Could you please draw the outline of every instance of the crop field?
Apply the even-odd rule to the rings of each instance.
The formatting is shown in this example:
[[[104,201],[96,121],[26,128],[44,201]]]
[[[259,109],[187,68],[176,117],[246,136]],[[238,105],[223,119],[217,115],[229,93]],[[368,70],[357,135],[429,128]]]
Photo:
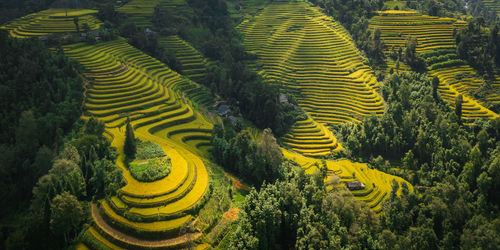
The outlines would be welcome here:
[[[484,80],[478,75],[476,71],[463,61],[459,59],[455,52],[456,47],[453,32],[466,24],[465,22],[450,18],[441,18],[424,15],[414,11],[382,11],[370,20],[370,29],[381,29],[381,38],[386,45],[385,52],[390,53],[393,48],[404,48],[406,39],[410,36],[417,39],[417,53],[423,56],[427,63],[430,76],[437,76],[440,81],[439,91],[444,100],[448,102],[453,109],[457,94],[462,94],[464,98],[463,111],[463,118],[468,122],[478,118],[495,118],[499,115],[484,107],[484,103],[480,100],[476,100],[471,96],[471,92],[484,84]],[[497,103],[499,99],[498,95],[493,94],[488,97],[489,102]]]
[[[333,161],[329,160],[326,161],[327,175],[326,180],[328,185],[328,179],[333,175],[340,177],[340,183],[343,183],[353,181],[359,181],[366,186],[360,190],[351,191],[355,198],[361,201],[366,202],[370,209],[379,214],[382,213],[382,203],[389,198],[390,194],[392,191],[392,187],[396,182],[399,188],[396,193],[398,195],[402,195],[402,186],[406,185],[409,191],[413,193],[413,187],[410,183],[403,179],[374,169],[370,169],[366,163],[355,163],[348,160]],[[285,157],[290,159],[301,165],[305,172],[311,174],[320,169],[322,165],[321,160],[304,156],[287,150],[282,150]],[[330,189],[335,187],[330,185]]]
[[[482,1],[486,7],[487,7],[491,10],[495,11],[498,14],[496,15],[500,15],[500,1],[496,0],[482,0]]]
[[[181,74],[188,77],[193,81],[198,82],[203,78],[206,71],[207,61],[199,51],[194,48],[187,42],[182,39],[176,35],[171,36],[163,37],[159,37],[159,44],[167,51],[172,51],[177,59],[181,64]]]
[[[363,116],[383,113],[383,102],[376,91],[379,85],[369,67],[363,63],[364,59],[355,47],[349,34],[339,23],[321,13],[319,9],[311,7],[305,3],[275,3],[267,6],[260,14],[241,23],[238,28],[244,35],[244,44],[248,51],[254,53],[259,57],[258,62],[262,67],[261,74],[271,81],[277,81],[283,83],[283,87],[295,93],[300,106],[310,114],[314,120],[323,124],[357,121]]]
[[[50,9],[35,13],[13,20],[2,26],[0,28],[8,30],[11,36],[20,38],[24,38],[36,36],[41,36],[55,34],[72,33],[77,31],[74,21],[74,17],[78,17],[78,21],[81,32],[85,31],[83,28],[84,23],[88,25],[90,31],[98,29],[102,23],[94,16],[97,12],[96,10],[78,9],[69,9],[66,17],[66,9]]]
[[[151,22],[155,7],[159,5],[162,10],[168,8],[173,10],[173,12],[182,12],[191,11],[191,8],[186,8],[187,4],[185,0],[133,0],[118,8],[118,11],[123,13],[128,16],[130,21],[134,22],[138,27],[153,27]]]
[[[281,138],[283,143],[294,151],[307,156],[318,156],[329,155],[332,151],[341,150],[342,148],[330,130],[323,125],[316,122],[309,117],[305,120],[296,122],[289,133]]]
[[[191,98],[201,100],[204,89],[200,89],[196,84],[172,71],[166,66],[129,45],[122,38],[115,41],[100,43],[95,45],[79,44],[64,46],[65,53],[82,64],[85,69],[85,75],[90,82],[86,102],[86,116],[94,116],[105,122],[107,130],[112,138],[112,146],[116,148],[118,153],[117,166],[122,169],[127,184],[120,191],[119,195],[92,206],[92,214],[95,224],[90,234],[104,245],[112,244],[124,248],[175,248],[187,246],[203,234],[194,227],[192,211],[199,209],[210,196],[210,190],[207,170],[198,155],[206,155],[211,135],[212,125],[194,109],[188,100],[190,93],[201,92]],[[130,118],[137,138],[158,144],[172,161],[171,171],[165,178],[152,182],[141,182],[133,178],[124,163],[123,145],[125,129],[124,124],[126,117]]]

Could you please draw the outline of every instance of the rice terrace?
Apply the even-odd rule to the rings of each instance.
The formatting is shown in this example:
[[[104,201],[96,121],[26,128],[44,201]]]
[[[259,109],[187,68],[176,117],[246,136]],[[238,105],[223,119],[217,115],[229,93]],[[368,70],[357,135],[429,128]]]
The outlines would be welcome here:
[[[5,201],[0,210],[0,249],[499,249],[500,240],[500,0],[137,0],[35,1],[21,0],[0,2],[0,197]]]

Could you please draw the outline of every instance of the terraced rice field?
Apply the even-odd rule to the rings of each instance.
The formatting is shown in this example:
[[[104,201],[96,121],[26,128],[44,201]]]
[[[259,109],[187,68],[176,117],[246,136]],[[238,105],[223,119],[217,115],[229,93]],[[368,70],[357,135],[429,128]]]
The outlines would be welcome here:
[[[97,12],[97,10],[78,9],[69,9],[67,17],[66,14],[65,9],[50,9],[35,13],[13,20],[2,26],[0,28],[8,30],[12,37],[23,38],[55,34],[72,33],[77,31],[74,21],[74,17],[78,17],[79,23],[80,31],[84,31],[82,26],[86,23],[89,27],[89,30],[97,30],[102,23],[94,16]]]
[[[396,193],[398,195],[402,195],[402,185],[405,184],[408,188],[410,192],[413,192],[413,186],[405,180],[399,177],[390,175],[377,170],[368,168],[367,164],[361,163],[354,163],[348,160],[334,161],[327,160],[329,161],[325,161],[328,175],[326,181],[331,175],[336,175],[340,177],[340,182],[343,183],[353,181],[359,181],[365,185],[364,189],[351,191],[356,199],[367,203],[371,210],[379,214],[382,213],[382,203],[389,198],[392,191],[393,182],[397,182],[400,187]],[[301,165],[305,172],[310,174],[318,171],[320,166],[322,165],[321,160],[300,155],[283,149],[284,156],[296,162]],[[334,188],[330,186],[329,188]]]
[[[112,146],[116,148],[118,153],[117,166],[122,169],[127,183],[120,191],[118,196],[110,198],[92,206],[92,214],[95,224],[89,231],[95,240],[111,248],[119,247],[127,249],[134,248],[175,248],[191,246],[202,234],[194,225],[196,211],[210,197],[210,190],[207,171],[204,164],[198,155],[206,155],[211,135],[212,124],[206,121],[185,99],[191,97],[188,92],[203,92],[192,82],[185,79],[161,63],[132,47],[122,39],[93,45],[79,44],[64,46],[65,53],[82,64],[91,83],[87,92],[86,107],[87,116],[94,116],[105,122],[106,130],[112,141]],[[137,138],[159,144],[172,161],[172,170],[168,176],[155,182],[140,182],[133,178],[123,162],[124,124],[126,117],[130,118]]]
[[[153,27],[151,22],[155,7],[159,4],[162,11],[168,8],[175,12],[193,12],[188,6],[185,0],[132,0],[127,3],[119,8],[118,7],[118,11],[124,13],[128,16],[130,21],[134,22],[138,27]],[[190,16],[188,15],[181,15],[184,16]]]
[[[455,99],[458,94],[462,94],[464,98],[463,111],[463,118],[467,122],[471,122],[475,119],[480,118],[495,118],[499,115],[482,106],[484,103],[480,100],[476,100],[471,96],[471,92],[482,84],[484,84],[484,80],[468,65],[464,62],[457,66],[448,66],[436,68],[435,64],[448,61],[456,58],[455,52],[456,48],[452,30],[457,29],[467,24],[465,22],[456,20],[451,18],[441,18],[424,15],[414,11],[381,11],[370,20],[370,29],[381,29],[381,37],[386,45],[385,52],[390,53],[392,47],[404,47],[408,37],[412,37],[417,38],[418,43],[417,48],[417,53],[419,53],[428,59],[434,57],[432,61],[429,65],[429,74],[432,76],[437,76],[440,80],[439,92],[444,99],[454,108]],[[490,96],[488,101],[498,101],[499,97],[494,94]],[[435,51],[444,51],[442,54]]]
[[[159,43],[165,50],[173,52],[177,59],[181,64],[181,74],[188,77],[192,80],[196,82],[200,82],[203,78],[206,71],[206,67],[208,63],[201,53],[193,47],[187,42],[182,39],[176,35],[159,38]]]
[[[244,21],[237,27],[244,35],[244,44],[247,50],[259,56],[258,62],[262,67],[261,74],[271,81],[278,81],[283,83],[285,88],[294,92],[301,107],[309,113],[314,120],[323,124],[359,121],[361,117],[373,114],[382,114],[384,108],[382,100],[375,90],[380,86],[370,68],[363,63],[364,58],[360,55],[347,31],[337,22],[326,16],[317,8],[310,7],[307,3],[273,3],[264,8],[259,14],[252,18]]]
[[[316,122],[310,117],[305,120],[296,122],[289,133],[281,138],[283,142],[283,144],[289,147],[294,151],[307,156],[320,156],[327,155],[334,151],[343,149],[340,144],[339,144],[331,131],[323,125]]]
[[[496,15],[500,15],[500,1],[496,0],[482,0],[482,1],[486,7],[487,7],[491,10],[495,11],[498,14]]]

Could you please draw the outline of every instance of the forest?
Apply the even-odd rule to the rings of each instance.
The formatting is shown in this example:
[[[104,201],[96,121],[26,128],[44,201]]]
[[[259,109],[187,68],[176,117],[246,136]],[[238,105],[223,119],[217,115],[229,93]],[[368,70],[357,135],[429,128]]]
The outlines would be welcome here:
[[[308,0],[129,0],[41,1],[24,0],[0,2],[0,191],[0,198],[6,202],[0,207],[0,249],[390,249],[498,249],[500,245],[500,2],[477,0]]]

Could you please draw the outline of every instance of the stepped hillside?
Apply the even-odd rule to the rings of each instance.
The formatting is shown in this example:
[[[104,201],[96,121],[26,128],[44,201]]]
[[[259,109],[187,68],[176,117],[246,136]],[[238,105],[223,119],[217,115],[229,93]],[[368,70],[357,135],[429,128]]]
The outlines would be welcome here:
[[[267,6],[256,16],[241,23],[238,28],[244,35],[244,45],[249,52],[254,53],[259,57],[258,62],[262,67],[261,74],[271,81],[280,81],[287,90],[294,92],[300,105],[317,121],[324,124],[357,121],[363,116],[383,113],[383,103],[376,91],[379,84],[376,80],[370,68],[363,63],[364,58],[359,53],[346,30],[338,23],[321,13],[319,9],[311,7],[305,3],[275,3]]]
[[[159,39],[159,45],[163,47],[166,51],[170,51],[174,54],[176,59],[180,62],[180,73],[185,76],[189,77],[192,81],[198,82],[203,79],[204,75],[206,71],[206,67],[208,63],[201,53],[180,37],[176,35],[161,37]]]
[[[437,76],[440,81],[439,91],[442,97],[454,108],[455,99],[458,94],[462,94],[464,98],[463,111],[463,119],[470,121],[479,118],[497,118],[499,115],[484,107],[484,103],[480,100],[474,99],[471,95],[472,91],[484,84],[484,79],[481,78],[475,70],[463,61],[459,59],[455,52],[456,48],[453,32],[466,24],[465,22],[456,20],[451,18],[441,18],[424,15],[414,11],[382,11],[370,20],[370,29],[379,29],[381,32],[381,38],[386,45],[385,51],[388,55],[394,47],[397,51],[398,47],[403,48],[408,37],[412,37],[417,39],[417,53],[421,54],[426,60],[430,76]],[[490,94],[488,101],[498,103],[499,97],[495,94]],[[497,82],[496,87],[500,87]]]
[[[128,2],[122,6],[118,8],[118,11],[126,14],[129,18],[129,20],[134,22],[138,27],[153,27],[152,19],[156,6],[159,6],[161,10],[169,9],[173,13],[180,16],[193,16],[192,10],[187,4],[185,0],[133,0]]]
[[[26,38],[36,36],[43,36],[53,34],[57,34],[72,33],[77,31],[74,19],[78,18],[79,27],[81,32],[88,31],[84,29],[84,24],[88,25],[88,30],[92,31],[98,29],[102,23],[102,22],[95,17],[97,10],[79,9],[70,9],[66,14],[66,10],[62,9],[50,9],[35,13],[13,20],[2,26],[0,28],[8,30],[11,36],[19,38]]]
[[[129,45],[122,38],[115,41],[99,43],[95,45],[79,44],[64,46],[65,53],[82,64],[85,69],[85,77],[89,79],[86,103],[86,116],[94,116],[105,122],[107,132],[118,153],[117,166],[122,169],[127,183],[120,191],[119,195],[92,205],[92,216],[94,223],[87,232],[87,236],[105,246],[112,248],[175,248],[192,246],[203,233],[196,219],[197,212],[210,197],[210,190],[207,170],[199,155],[207,155],[212,125],[192,107],[187,97],[195,84],[185,79],[164,65]],[[131,120],[137,138],[158,144],[172,161],[172,169],[168,177],[152,182],[141,182],[133,178],[124,162],[123,146],[125,129],[124,124],[127,117]],[[203,94],[203,90],[197,89],[193,92],[200,92],[196,98]]]
[[[498,0],[482,0],[483,4],[491,10],[495,11],[498,14],[496,15],[500,15],[500,1]]]
[[[328,154],[333,150],[341,149],[332,134],[322,127],[323,125],[346,122],[357,122],[364,116],[375,114],[379,115],[383,113],[384,106],[382,100],[376,91],[379,86],[370,68],[363,63],[364,59],[354,45],[350,36],[344,28],[337,22],[321,13],[319,9],[311,7],[305,3],[273,3],[262,9],[258,15],[242,22],[237,28],[244,34],[244,44],[249,53],[255,53],[258,57],[257,68],[261,67],[260,74],[271,82],[280,82],[287,91],[294,93],[299,104],[311,117],[314,121],[309,120],[298,122],[290,133],[283,138],[284,144],[299,152],[309,155],[319,156]]]
[[[413,186],[408,182],[400,177],[394,176],[369,168],[366,163],[354,163],[348,160],[333,161],[329,160],[323,162],[317,159],[303,156],[283,149],[284,156],[292,160],[301,165],[305,172],[311,174],[321,169],[326,164],[327,177],[325,179],[328,185],[328,179],[334,175],[339,177],[341,183],[345,183],[353,181],[359,181],[365,185],[362,189],[350,191],[356,197],[354,198],[367,203],[371,210],[379,214],[382,213],[382,205],[389,197],[392,191],[392,187],[397,184],[398,188],[396,195],[402,195],[402,185],[407,186],[409,191],[413,193]],[[332,188],[331,184],[329,188]]]
[[[295,151],[307,156],[317,156],[328,155],[332,151],[339,150],[342,148],[330,130],[322,124],[318,123],[308,116],[306,120],[297,121],[292,127],[289,133],[282,137],[283,144]]]

